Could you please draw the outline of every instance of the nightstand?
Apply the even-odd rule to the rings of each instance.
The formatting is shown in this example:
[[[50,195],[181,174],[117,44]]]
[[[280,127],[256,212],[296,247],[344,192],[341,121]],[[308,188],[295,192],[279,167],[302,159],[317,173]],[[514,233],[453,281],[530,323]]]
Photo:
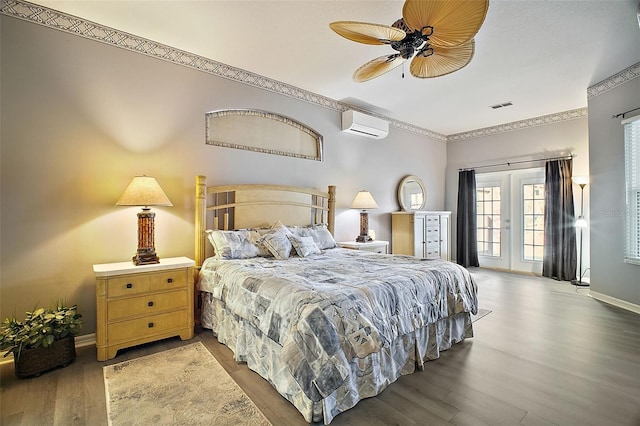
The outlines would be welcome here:
[[[96,281],[96,338],[97,358],[100,362],[113,358],[120,349],[179,335],[183,341],[194,337],[194,261],[185,257],[172,258],[161,259],[159,264],[135,265],[130,261],[126,262],[93,265]]]
[[[389,241],[376,240],[369,242],[339,242],[337,243],[339,247],[350,249],[367,251],[384,254],[388,254],[388,249]]]

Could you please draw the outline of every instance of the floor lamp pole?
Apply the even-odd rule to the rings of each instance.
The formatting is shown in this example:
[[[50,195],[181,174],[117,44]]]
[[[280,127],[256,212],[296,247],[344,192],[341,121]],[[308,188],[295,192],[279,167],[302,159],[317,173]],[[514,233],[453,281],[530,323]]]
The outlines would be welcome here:
[[[584,187],[587,183],[580,183],[581,193],[581,207],[579,219],[576,223],[580,230],[579,240],[580,250],[579,265],[578,276],[578,280],[573,280],[571,284],[578,286],[589,286],[589,283],[583,283],[582,280],[583,275],[582,268],[583,244],[583,228],[587,225],[583,215],[584,209]]]

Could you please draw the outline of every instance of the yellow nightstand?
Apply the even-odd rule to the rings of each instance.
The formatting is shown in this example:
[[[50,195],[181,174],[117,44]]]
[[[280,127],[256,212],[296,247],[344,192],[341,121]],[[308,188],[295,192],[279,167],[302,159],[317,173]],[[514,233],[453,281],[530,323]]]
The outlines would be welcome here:
[[[178,335],[183,341],[194,337],[194,261],[185,257],[173,258],[161,259],[159,264],[137,265],[127,262],[94,265],[93,269],[96,277],[96,306],[97,310],[96,337],[97,359],[103,361],[115,357],[118,350],[124,348]]]
[[[368,251],[377,253],[388,254],[388,247],[389,243],[388,241],[376,240],[377,241],[365,242],[337,242],[338,246],[343,248]]]

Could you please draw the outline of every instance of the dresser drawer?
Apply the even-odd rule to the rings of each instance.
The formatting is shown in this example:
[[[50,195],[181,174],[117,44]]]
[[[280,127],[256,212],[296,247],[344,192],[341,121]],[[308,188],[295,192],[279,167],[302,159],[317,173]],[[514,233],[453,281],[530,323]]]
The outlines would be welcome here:
[[[117,322],[107,325],[107,340],[109,344],[133,340],[142,340],[147,337],[162,333],[171,330],[189,327],[189,317],[185,308],[177,311],[149,316],[147,317],[124,321]]]
[[[107,320],[110,322],[129,317],[140,315],[151,315],[161,311],[172,310],[183,308],[188,305],[187,294],[187,289],[165,293],[154,293],[128,298],[119,299],[110,301],[107,307]]]
[[[186,270],[174,270],[172,271],[166,271],[144,274],[133,274],[124,276],[109,278],[107,284],[107,297],[111,298],[115,297],[128,296],[154,291],[185,288],[188,279]]]

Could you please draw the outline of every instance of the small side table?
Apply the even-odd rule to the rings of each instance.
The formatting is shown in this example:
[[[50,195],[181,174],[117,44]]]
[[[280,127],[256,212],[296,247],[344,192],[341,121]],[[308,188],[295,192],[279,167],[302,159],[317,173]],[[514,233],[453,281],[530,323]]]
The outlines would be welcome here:
[[[182,340],[191,339],[194,335],[194,260],[184,257],[161,259],[159,264],[134,265],[131,261],[107,264],[93,265],[96,281],[96,338],[97,360],[102,361],[113,358],[120,349],[179,335]]]
[[[365,242],[339,242],[337,243],[339,247],[356,250],[360,250],[367,251],[384,254],[388,254],[389,241],[375,240],[375,241]]]

